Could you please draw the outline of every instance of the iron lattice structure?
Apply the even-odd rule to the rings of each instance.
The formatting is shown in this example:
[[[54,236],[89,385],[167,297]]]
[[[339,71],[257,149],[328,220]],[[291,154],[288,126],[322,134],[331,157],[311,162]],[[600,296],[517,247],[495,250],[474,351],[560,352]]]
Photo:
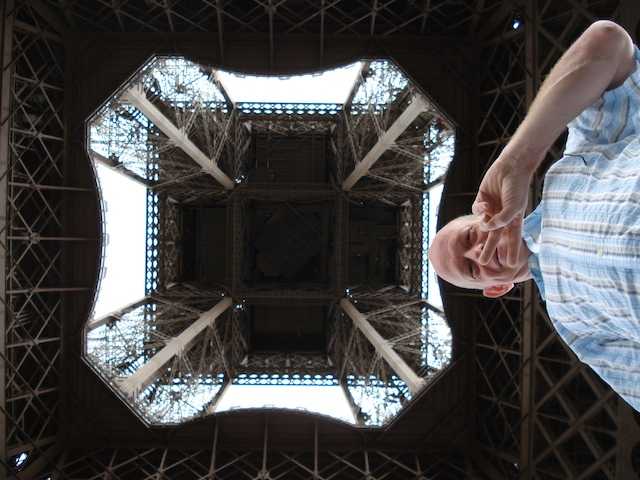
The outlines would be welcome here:
[[[439,317],[426,315],[427,303],[421,300],[426,261],[424,226],[430,204],[422,199],[430,187],[443,181],[432,172],[443,172],[453,156],[451,145],[446,152],[440,147],[453,143],[453,127],[390,60],[357,62],[358,74],[345,103],[235,103],[225,89],[232,87],[227,73],[177,56],[153,56],[88,120],[87,151],[96,166],[98,180],[105,165],[127,176],[147,188],[146,298],[105,318],[89,320],[84,356],[118,394],[129,399],[137,413],[150,424],[179,423],[181,411],[184,420],[213,413],[228,385],[341,385],[350,402],[359,407],[374,402],[376,412],[362,415],[364,425],[381,425],[391,419],[425,383],[414,375],[427,378],[449,363],[451,343],[435,334],[437,323],[447,329],[442,311]],[[339,207],[344,198],[366,209],[375,202],[400,210],[404,222],[398,275],[403,289],[366,292],[359,302],[382,302],[383,311],[362,312],[365,329],[370,325],[389,347],[386,357],[349,314],[328,315],[327,324],[338,323],[324,355],[301,351],[276,354],[251,350],[251,319],[238,320],[250,300],[265,294],[273,299],[290,297],[334,301],[345,295],[336,277],[346,269],[339,255],[324,254],[317,264],[332,277],[328,289],[325,281],[289,281],[286,286],[277,279],[255,286],[259,261],[253,258],[255,223],[293,214],[295,222],[311,225],[327,244],[341,243],[329,225],[347,226],[347,212]],[[182,237],[186,208],[196,209],[204,205],[232,213],[234,267],[223,283],[236,302],[230,319],[215,320],[194,339],[174,341],[190,323],[199,323],[207,308],[194,307],[188,294],[182,297],[185,303],[164,299],[183,281],[180,269],[189,248]],[[336,156],[325,181],[317,166],[304,183],[286,169],[272,170],[273,180],[280,175],[292,191],[278,190],[261,168],[258,152],[252,165],[249,150],[258,151],[265,142],[268,156],[271,140],[285,142],[310,137],[311,143],[323,146],[316,154],[324,159],[329,138]],[[150,379],[132,383],[147,366],[171,350],[173,359],[163,361]],[[192,285],[190,295],[205,298],[205,292]],[[197,404],[209,393],[213,399],[202,407]],[[396,375],[403,364],[413,371]],[[343,185],[358,183],[355,193]],[[395,220],[386,235],[395,235]],[[374,165],[361,167],[374,157]],[[337,213],[326,213],[330,204]]]
[[[28,451],[29,462],[18,478],[44,478],[50,474],[62,478],[318,478],[370,479],[375,478],[633,478],[639,474],[640,420],[636,414],[567,349],[553,331],[533,288],[527,285],[497,303],[471,298],[473,315],[478,318],[473,343],[475,395],[468,400],[476,415],[475,431],[466,451],[427,449],[420,444],[412,444],[411,453],[401,453],[391,444],[379,449],[325,444],[312,424],[295,448],[279,444],[268,414],[262,416],[261,443],[248,449],[230,447],[217,427],[210,430],[210,445],[180,447],[162,439],[156,446],[88,449],[66,444],[61,421],[68,413],[61,410],[64,380],[61,357],[63,326],[62,300],[89,293],[90,286],[63,282],[70,267],[59,262],[65,250],[91,240],[63,230],[61,215],[65,202],[79,202],[93,190],[65,170],[65,31],[74,29],[121,32],[216,32],[220,59],[233,59],[225,41],[236,32],[262,35],[269,45],[269,66],[277,63],[277,36],[292,33],[314,35],[318,66],[323,64],[331,34],[391,41],[395,35],[447,35],[474,39],[479,75],[468,85],[478,98],[471,123],[476,134],[468,146],[474,159],[490,164],[523,117],[546,71],[588,23],[598,18],[617,18],[633,31],[640,15],[634,2],[609,0],[529,0],[515,3],[498,0],[411,2],[295,2],[248,0],[240,2],[69,2],[7,0],[3,5],[0,141],[0,207],[7,212],[2,224],[3,268],[7,275],[2,287],[0,380],[5,394],[0,398],[3,476],[14,470],[17,455]],[[447,303],[470,298],[468,294],[447,292]],[[514,13],[524,20],[524,29],[512,29]],[[477,185],[482,172],[474,170],[470,188]],[[533,199],[539,194],[539,184],[531,193]],[[448,195],[459,195],[452,187]]]
[[[252,246],[252,213],[259,203],[278,201],[277,214],[293,213],[297,221],[312,222],[315,214],[323,215],[319,226],[328,242],[331,233],[327,225],[345,224],[346,216],[326,215],[322,200],[339,212],[343,196],[363,206],[376,201],[408,212],[400,270],[403,290],[366,292],[359,302],[383,302],[383,311],[364,311],[365,320],[384,338],[399,360],[426,377],[447,365],[452,345],[427,332],[439,321],[444,328],[444,318],[427,317],[421,294],[426,257],[420,228],[430,206],[419,199],[429,183],[429,171],[444,170],[453,152],[435,153],[454,133],[437,111],[390,61],[365,62],[345,104],[319,104],[233,103],[215,71],[179,57],[154,57],[88,121],[88,152],[95,162],[117,170],[147,187],[147,249],[146,298],[111,316],[89,322],[85,356],[114,390],[129,398],[140,415],[151,423],[178,423],[180,411],[188,418],[212,413],[227,384],[253,385],[266,384],[329,385],[341,383],[354,405],[376,402],[376,414],[364,414],[363,424],[383,425],[417,392],[417,385],[407,387],[389,363],[348,315],[329,316],[328,323],[339,322],[323,362],[318,362],[317,353],[291,352],[279,355],[250,351],[250,320],[238,321],[237,316],[247,308],[245,297],[254,298],[262,294],[283,297],[333,299],[323,282],[290,282],[284,290],[278,281],[252,286],[251,249],[238,248],[242,270],[233,271],[230,293],[236,301],[231,319],[217,321],[179,351],[155,380],[145,380],[137,391],[121,387],[166,347],[183,331],[208,309],[190,306],[191,296],[206,297],[205,291],[192,287],[182,301],[164,299],[181,281],[181,257],[186,255],[181,237],[183,207],[202,204],[239,209],[241,215],[234,215],[232,229],[241,232],[233,247]],[[293,183],[297,195],[254,183],[258,168],[252,166],[247,183],[247,151],[255,135],[287,139],[310,133],[312,141],[321,132],[318,144],[330,138],[337,155],[332,188]],[[356,192],[343,191],[340,185],[395,127],[401,133],[380,155],[373,167],[365,169]],[[318,261],[333,273],[344,269],[337,256],[326,258]],[[197,398],[207,395],[207,387],[214,399],[200,411]],[[426,366],[427,351],[440,353],[434,365]],[[330,290],[344,296],[334,279]],[[196,148],[207,158],[192,157]],[[331,136],[334,130],[344,130],[344,135]],[[380,393],[391,389],[395,397]]]
[[[61,474],[73,478],[99,479],[106,470],[119,478],[135,478],[136,472],[131,465],[131,459],[158,475],[164,475],[170,478],[219,478],[230,479],[253,478],[259,479],[270,478],[341,478],[346,480],[368,478],[396,478],[400,479],[437,478],[443,470],[453,473],[456,477],[447,476],[441,478],[463,478],[464,472],[459,465],[460,459],[447,460],[371,450],[342,453],[323,449],[318,441],[318,430],[313,430],[306,439],[310,446],[307,452],[271,450],[268,443],[269,426],[264,426],[264,446],[262,450],[247,452],[233,452],[219,451],[216,445],[218,436],[216,431],[212,432],[214,448],[187,452],[176,449],[152,449],[141,452],[123,449],[96,451],[87,456],[78,456],[63,462]]]

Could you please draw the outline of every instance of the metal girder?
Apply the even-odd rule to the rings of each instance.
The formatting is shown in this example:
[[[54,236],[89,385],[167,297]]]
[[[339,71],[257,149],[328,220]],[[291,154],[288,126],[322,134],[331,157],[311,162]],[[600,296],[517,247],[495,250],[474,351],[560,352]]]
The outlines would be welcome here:
[[[365,425],[364,418],[362,414],[362,409],[358,406],[349,390],[348,385],[342,380],[340,382],[340,386],[346,399],[348,403],[353,416],[355,420],[357,425],[363,426]]]
[[[73,29],[78,23],[87,28],[100,27],[104,30],[123,31],[207,31],[217,33],[217,40],[222,44],[224,31],[255,32],[274,35],[315,33],[322,39],[330,35],[345,34],[365,37],[373,34],[374,38],[384,37],[395,33],[421,34],[451,31],[458,34],[467,34],[474,18],[474,2],[454,0],[411,2],[401,9],[397,8],[397,0],[378,1],[376,6],[362,0],[347,2],[340,0],[325,0],[319,3],[308,0],[296,6],[286,1],[253,0],[242,4],[220,0],[203,0],[190,8],[165,0],[148,1],[149,10],[125,4],[101,1],[100,8],[92,8],[90,3],[72,4],[64,3],[64,17]],[[220,55],[226,53],[219,45]]]
[[[53,9],[42,0],[31,0],[34,10],[58,33],[62,34],[66,31],[68,27],[65,21],[58,12]]]
[[[348,112],[351,108],[354,98],[364,81],[365,74],[369,68],[371,61],[363,61],[359,70],[358,74],[343,106],[343,111]]]
[[[207,414],[211,414],[215,413],[218,406],[222,401],[228,392],[230,387],[231,383],[228,379],[225,379],[222,385],[213,398],[210,403],[206,406],[206,410]]]
[[[522,421],[520,433],[520,452],[519,467],[521,479],[534,479],[535,472],[531,465],[533,454],[533,435],[535,416],[535,323],[537,316],[538,301],[535,287],[530,280],[523,288],[522,319],[522,344],[520,388],[521,396],[521,415]],[[537,0],[530,0],[526,3],[525,42],[525,56],[526,74],[525,81],[527,110],[532,104],[541,82],[538,67],[538,4]],[[537,189],[537,182],[533,182],[530,188],[527,213],[531,212],[535,207],[539,199],[539,193]]]
[[[89,152],[89,155],[93,161],[98,163],[120,174],[124,174],[129,178],[146,188],[153,186],[151,181],[141,177],[123,166],[123,165],[114,160],[110,159],[91,149]]]
[[[477,33],[477,37],[483,40],[487,38],[500,24],[507,20],[509,16],[512,12],[508,5],[509,2],[505,1],[501,1],[496,11],[488,18],[484,19],[482,25]]]
[[[342,184],[342,190],[349,191],[359,179],[366,175],[373,165],[387,149],[394,145],[395,141],[420,114],[428,110],[428,104],[421,96],[417,95],[412,98],[411,102],[402,113],[385,132],[381,135],[376,143],[361,161],[357,163],[354,170]]]
[[[366,316],[357,310],[353,304],[347,299],[344,298],[340,300],[340,305],[343,310],[351,319],[356,326],[372,344],[380,356],[388,363],[391,368],[407,385],[412,394],[415,394],[421,390],[426,383],[424,379],[415,373],[392,347],[375,329],[369,322]]]
[[[4,5],[2,13],[2,36],[0,40],[1,51],[0,102],[0,383],[0,460],[0,477],[6,478],[8,474],[4,460],[7,456],[7,438],[6,434],[8,426],[6,415],[6,341],[6,274],[6,263],[7,253],[6,246],[7,224],[7,180],[9,165],[10,145],[9,145],[12,81],[12,49],[14,12],[14,0],[8,0]]]
[[[194,160],[201,167],[203,171],[215,178],[225,189],[232,190],[235,184],[224,172],[193,143],[183,131],[178,128],[156,107],[148,100],[142,86],[136,86],[128,89],[123,95],[123,99],[133,105],[139,110],[175,144]]]
[[[472,17],[469,30],[470,35],[475,36],[476,34],[478,23],[481,18],[481,13],[484,8],[485,0],[476,0],[475,5],[474,11]]]
[[[244,235],[242,219],[242,215],[243,201],[237,195],[233,195],[230,200],[230,205],[227,206],[227,211],[230,218],[232,237],[232,241],[230,243],[232,251],[231,266],[231,287],[233,294],[241,288],[242,284],[242,263],[244,244]]]
[[[242,478],[249,480],[289,479],[303,479],[326,480],[335,479],[382,480],[392,478],[396,480],[423,480],[429,478],[445,478],[453,480],[461,480],[466,477],[455,456],[447,453],[431,456],[375,448],[334,451],[324,446],[321,427],[316,422],[302,441],[307,450],[280,451],[272,446],[272,436],[268,417],[264,423],[261,449],[235,452],[224,449],[224,433],[217,423],[212,429],[212,447],[197,450],[191,449],[152,448],[135,450],[129,449],[105,449],[95,452],[94,456],[66,458],[59,463],[58,470],[62,478],[102,478],[103,471],[121,477],[140,471],[139,480],[155,480],[160,477],[194,479]]]
[[[637,413],[623,400],[619,398],[617,412],[618,435],[615,477],[616,479],[633,478],[634,474],[633,455],[633,448],[640,443],[640,422],[634,420],[635,415],[637,419]]]
[[[113,320],[120,318],[123,314],[133,309],[138,306],[142,305],[150,299],[146,296],[141,299],[136,300],[128,304],[108,313],[103,315],[99,317],[90,319],[86,327],[87,330],[92,330],[108,323]]]
[[[10,348],[1,355],[3,382],[2,395],[7,397],[2,407],[2,448],[11,445],[11,452],[29,452],[33,477],[51,454],[45,441],[59,433],[58,416],[60,372],[60,312],[63,293],[85,289],[62,288],[60,261],[63,242],[60,193],[81,191],[63,183],[63,166],[65,129],[60,98],[62,93],[61,40],[27,3],[10,1],[2,3],[2,85],[0,130],[3,144],[0,153],[2,164],[2,223],[2,262],[3,266],[2,297],[2,340]],[[10,466],[4,449],[0,476],[11,476],[6,467]],[[7,28],[15,18],[20,18],[24,28],[14,28],[11,36]]]
[[[222,4],[223,0],[215,0],[216,15],[218,31],[218,38],[220,53],[220,61],[224,63],[224,33],[222,13],[223,8]]]
[[[228,297],[223,299],[211,309],[206,312],[202,313],[198,319],[180,334],[167,342],[166,345],[132,375],[119,382],[120,389],[128,395],[133,396],[148,386],[157,376],[162,368],[174,357],[189,349],[196,337],[204,330],[208,327],[212,327],[215,321],[226,309],[232,305],[232,299]]]

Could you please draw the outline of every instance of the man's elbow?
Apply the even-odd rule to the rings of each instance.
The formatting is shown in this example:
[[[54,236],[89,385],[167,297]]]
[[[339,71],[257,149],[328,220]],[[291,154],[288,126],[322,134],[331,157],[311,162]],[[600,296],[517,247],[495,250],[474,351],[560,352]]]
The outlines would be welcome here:
[[[624,28],[611,21],[605,20],[599,20],[590,25],[581,37],[581,44],[583,50],[587,56],[593,59],[606,60],[612,62],[612,77],[607,89],[614,88],[623,83],[626,79],[635,69],[635,62],[633,41]]]
[[[607,20],[599,20],[590,25],[581,36],[585,47],[594,55],[603,55],[607,56],[618,55],[622,56],[629,51],[633,47],[633,43],[630,37],[624,28],[614,22]]]
[[[612,21],[608,20],[599,20],[594,22],[589,26],[587,30],[590,31],[590,30],[602,32],[608,35],[618,35],[625,32],[624,28]]]

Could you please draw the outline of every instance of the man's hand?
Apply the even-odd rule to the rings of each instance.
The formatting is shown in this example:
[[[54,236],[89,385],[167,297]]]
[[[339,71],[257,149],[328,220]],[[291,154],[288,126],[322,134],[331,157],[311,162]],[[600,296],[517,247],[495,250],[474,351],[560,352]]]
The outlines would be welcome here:
[[[521,242],[521,231],[522,221],[527,204],[529,188],[533,172],[528,166],[533,162],[527,162],[509,155],[505,150],[485,174],[472,207],[473,213],[482,217],[481,228],[490,231],[479,259],[481,264],[487,264],[492,257],[501,235],[505,232],[508,236],[507,258],[505,260],[508,267],[516,263]]]
[[[482,226],[485,230],[494,230],[504,227],[517,217],[522,217],[527,205],[529,187],[533,173],[524,163],[503,153],[497,160],[493,163],[484,176],[477,195],[472,207],[472,212],[483,217]]]

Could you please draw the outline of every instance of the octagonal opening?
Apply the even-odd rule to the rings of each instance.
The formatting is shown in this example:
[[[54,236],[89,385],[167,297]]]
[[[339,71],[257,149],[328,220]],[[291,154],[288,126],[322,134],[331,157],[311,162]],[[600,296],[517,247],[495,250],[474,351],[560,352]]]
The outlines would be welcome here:
[[[85,358],[109,386],[148,424],[173,424],[232,408],[304,408],[360,425],[375,426],[386,423],[451,360],[451,334],[443,314],[437,281],[429,266],[427,252],[435,228],[444,175],[453,156],[454,130],[443,114],[388,60],[365,60],[329,72],[284,78],[239,75],[174,57],[156,57],[150,60],[87,121],[87,150],[100,185],[103,221],[103,264],[93,313],[86,326]]]

